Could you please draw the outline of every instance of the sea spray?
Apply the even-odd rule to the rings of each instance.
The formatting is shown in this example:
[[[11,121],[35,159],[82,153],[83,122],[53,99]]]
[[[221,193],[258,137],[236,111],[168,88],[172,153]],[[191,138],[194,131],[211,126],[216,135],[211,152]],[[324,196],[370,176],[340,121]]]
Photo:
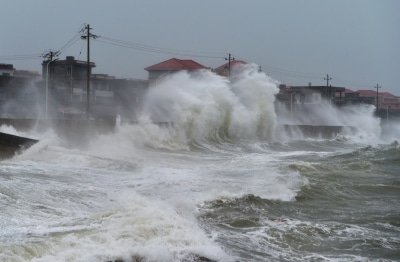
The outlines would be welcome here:
[[[276,83],[262,72],[258,72],[256,65],[246,65],[230,80],[206,70],[193,73],[184,71],[168,76],[157,82],[155,86],[150,87],[145,103],[143,114],[154,123],[169,123],[175,127],[174,139],[179,139],[183,143],[211,141],[223,141],[233,139],[272,139],[276,118],[273,105],[277,90]]]
[[[399,241],[398,160],[398,144],[394,143],[387,149],[368,147],[360,150],[360,144],[352,142],[352,129],[347,139],[290,141],[286,143],[270,143],[278,134],[271,131],[277,122],[272,105],[276,88],[274,83],[257,71],[245,67],[245,71],[228,79],[206,71],[191,75],[184,72],[169,76],[150,89],[146,108],[136,125],[117,125],[116,132],[92,138],[90,145],[84,148],[72,148],[56,139],[34,147],[20,156],[4,162],[0,166],[0,227],[0,260],[33,261],[106,261],[142,259],[146,261],[200,261],[199,256],[219,261],[314,260],[398,260]],[[338,122],[332,117],[327,123],[353,125],[369,133],[377,131],[372,107],[348,109],[361,116],[357,119],[347,118],[340,110],[320,106],[321,117],[337,113]],[[194,143],[201,144],[206,150],[192,147]],[[213,84],[215,90],[208,88],[207,84]],[[168,83],[174,90],[166,88]]]
[[[375,109],[374,105],[364,104],[347,105],[339,107],[329,101],[323,99],[315,103],[302,104],[291,111],[281,103],[277,102],[278,114],[278,121],[281,132],[279,132],[279,138],[283,140],[288,141],[295,139],[304,139],[305,137],[299,128],[295,128],[302,125],[313,126],[341,127],[341,131],[338,135],[357,142],[364,143],[378,143],[382,140],[381,131],[380,119],[374,115]],[[289,125],[292,127],[289,133],[285,133],[282,129],[282,125]],[[318,139],[318,136],[313,137]]]

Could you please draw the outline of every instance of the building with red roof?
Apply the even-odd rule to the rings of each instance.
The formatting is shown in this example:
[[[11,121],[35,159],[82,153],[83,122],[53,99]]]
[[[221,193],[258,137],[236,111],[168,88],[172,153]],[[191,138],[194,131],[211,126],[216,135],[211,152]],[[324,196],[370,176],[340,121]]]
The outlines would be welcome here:
[[[236,67],[242,65],[248,64],[247,62],[239,60],[232,60],[230,63],[228,62],[214,69],[214,72],[219,75],[228,77],[231,69],[231,71]]]
[[[350,90],[352,89],[345,88],[345,90],[343,91],[336,92],[335,96],[336,104],[339,105],[359,104],[363,103],[364,104],[373,104],[374,100],[374,97],[366,96],[360,96],[360,94],[356,91]]]
[[[400,111],[400,97],[396,96],[389,92],[378,92],[378,105],[379,109],[383,109],[391,111]],[[375,90],[357,90],[359,91],[355,91],[359,94],[360,97],[369,97],[373,98],[373,103],[376,105],[377,94]]]
[[[377,95],[376,90],[368,89],[370,90],[364,90],[366,89],[354,91],[350,89],[346,88],[343,93],[336,93],[336,99],[342,102],[339,104],[357,104],[361,103],[377,105]],[[400,97],[396,96],[389,92],[378,92],[378,110],[387,110],[395,112],[400,111]]]
[[[171,59],[153,65],[145,68],[145,70],[149,72],[149,81],[151,81],[163,76],[180,71],[184,70],[189,71],[193,71],[202,69],[206,69],[208,68],[195,61],[191,60],[183,60],[175,58],[171,58]]]

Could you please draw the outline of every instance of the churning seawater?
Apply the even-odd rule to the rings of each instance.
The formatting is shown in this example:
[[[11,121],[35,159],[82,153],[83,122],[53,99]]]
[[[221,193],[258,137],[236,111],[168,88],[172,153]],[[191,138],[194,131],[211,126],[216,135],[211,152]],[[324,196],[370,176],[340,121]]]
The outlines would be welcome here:
[[[191,75],[183,72],[167,78],[149,91],[144,109],[136,125],[123,124],[118,126],[114,133],[95,137],[85,147],[71,147],[69,143],[50,132],[43,134],[31,134],[42,138],[39,143],[11,159],[0,161],[0,261],[292,261],[400,261],[400,149],[398,132],[382,137],[378,120],[372,116],[372,108],[363,108],[335,118],[330,107],[329,115],[335,123],[340,120],[357,123],[357,130],[352,129],[333,139],[308,139],[301,137],[288,137],[278,129],[280,119],[276,117],[273,104],[277,84],[254,67],[248,67],[231,81],[208,72]],[[175,123],[167,127],[152,123],[160,121]]]

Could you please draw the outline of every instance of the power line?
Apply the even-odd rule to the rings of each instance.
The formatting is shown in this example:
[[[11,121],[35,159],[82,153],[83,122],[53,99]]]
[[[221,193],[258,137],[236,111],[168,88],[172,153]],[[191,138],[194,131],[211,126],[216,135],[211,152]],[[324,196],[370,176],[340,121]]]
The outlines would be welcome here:
[[[78,55],[78,60],[81,55],[84,47],[84,44],[86,43],[82,42],[82,47],[81,45],[80,51]]]
[[[6,55],[0,56],[0,59],[3,60],[24,60],[37,59],[41,58],[41,54],[20,54],[18,55]]]
[[[78,33],[76,34],[67,42],[60,48],[57,50],[61,53],[62,52],[77,42],[80,38],[80,34]]]
[[[79,28],[79,30],[62,46],[58,49],[59,54],[60,54],[65,50],[72,46],[74,44],[81,38],[81,34],[84,32],[86,24],[82,24]]]
[[[127,45],[119,43],[115,43],[98,39],[95,40],[98,42],[99,42],[116,46],[132,49],[145,52],[154,53],[167,54],[184,56],[193,57],[211,58],[216,59],[222,59],[225,57],[201,55],[185,53],[175,52],[168,51],[156,50],[148,48],[143,48]]]
[[[136,43],[132,42],[114,39],[106,37],[100,36],[100,39],[96,39],[96,41],[103,43],[121,47],[123,47],[140,51],[152,53],[168,54],[192,57],[210,58],[217,59],[224,59],[224,57],[222,56],[203,55],[200,53],[207,53],[205,52],[186,52],[183,50],[178,51],[180,50],[172,51],[176,49],[172,49],[150,46]]]
[[[155,50],[173,52],[186,53],[204,55],[222,55],[226,54],[223,52],[201,51],[195,50],[175,49],[150,45],[130,41],[122,40],[104,36],[99,36],[103,39],[113,42],[127,45],[134,46],[140,48],[151,49]]]
[[[339,77],[336,77],[335,75],[335,79],[341,82],[343,82],[348,83],[348,84],[362,87],[363,86],[369,86],[369,84],[363,83],[361,83],[357,81],[343,79]]]
[[[48,60],[48,61],[52,61],[54,59],[52,58],[58,57],[60,53],[59,51],[50,50],[47,52],[42,54],[42,57]]]
[[[314,73],[297,71],[293,70],[285,69],[278,67],[266,65],[262,66],[268,68],[267,73],[273,72],[270,74],[275,75],[279,75],[283,76],[287,78],[300,79],[309,79],[322,80],[322,79],[326,80],[326,77],[325,79],[321,77],[321,73]],[[354,81],[341,78],[335,76],[335,79],[341,82],[348,83],[346,84],[352,85],[363,86],[367,86],[369,85],[364,83],[364,84]]]
[[[296,75],[292,75],[285,73],[280,72],[276,72],[271,74],[272,75],[277,75],[275,74],[281,75],[288,78],[299,79],[309,79],[320,80],[323,78],[319,77],[314,77],[304,76]],[[269,73],[268,71],[267,73]]]
[[[288,74],[294,76],[303,77],[307,77],[311,78],[320,79],[320,73],[313,73],[297,71],[286,69],[285,69],[278,67],[266,65],[261,65],[269,70],[266,71],[269,71],[281,73]]]

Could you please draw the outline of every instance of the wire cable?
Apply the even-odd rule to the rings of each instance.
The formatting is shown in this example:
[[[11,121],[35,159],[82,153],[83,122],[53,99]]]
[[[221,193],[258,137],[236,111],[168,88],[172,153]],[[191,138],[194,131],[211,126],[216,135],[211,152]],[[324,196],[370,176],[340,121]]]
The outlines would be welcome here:
[[[226,55],[224,54],[226,53],[222,52],[200,51],[177,49],[168,48],[144,44],[135,42],[122,40],[108,37],[104,36],[99,36],[99,37],[109,41],[122,44],[140,48],[152,49],[162,51],[166,51],[182,53],[198,54],[203,55]]]
[[[204,52],[195,52],[197,53],[186,52],[182,50],[163,48],[135,43],[127,41],[119,40],[101,36],[100,36],[94,40],[98,42],[116,46],[123,47],[136,50],[145,52],[154,53],[168,54],[184,56],[191,57],[214,58],[212,59],[224,59],[224,57],[222,56],[203,55],[200,53],[206,53]]]
[[[66,43],[60,48],[58,50],[59,53],[61,53],[68,48],[77,42],[80,38],[80,34],[78,33],[76,34]]]
[[[1,55],[0,58],[2,60],[21,60],[38,59],[42,57],[42,55],[40,54],[20,54],[18,55]]]

